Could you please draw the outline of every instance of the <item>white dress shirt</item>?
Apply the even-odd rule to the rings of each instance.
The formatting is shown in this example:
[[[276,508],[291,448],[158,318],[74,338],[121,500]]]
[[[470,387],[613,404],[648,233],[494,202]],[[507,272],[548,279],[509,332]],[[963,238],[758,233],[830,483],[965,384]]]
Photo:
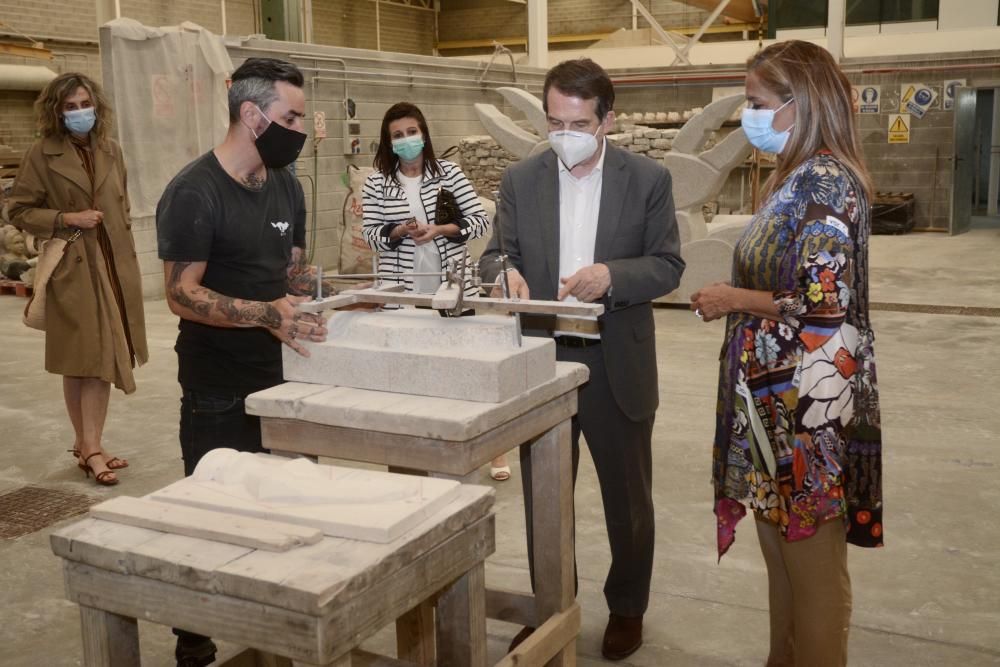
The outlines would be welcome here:
[[[601,157],[590,173],[581,178],[574,177],[561,160],[557,160],[559,173],[559,206],[560,212],[559,273],[560,279],[570,277],[579,270],[594,263],[594,253],[602,189],[603,167],[606,154],[606,139],[601,146]],[[583,337],[599,339],[601,335],[577,334]],[[577,302],[576,297],[566,296],[564,302]],[[593,317],[581,319],[597,320]]]

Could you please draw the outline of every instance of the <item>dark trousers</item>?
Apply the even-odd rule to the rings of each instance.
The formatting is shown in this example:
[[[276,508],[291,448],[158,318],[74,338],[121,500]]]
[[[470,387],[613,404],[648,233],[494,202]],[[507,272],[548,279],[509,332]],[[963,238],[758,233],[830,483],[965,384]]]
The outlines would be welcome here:
[[[201,459],[207,452],[217,448],[229,448],[246,452],[264,452],[261,441],[260,417],[245,414],[245,396],[210,392],[182,387],[179,436],[183,459],[185,476],[190,476]],[[178,658],[185,653],[207,643],[209,639],[202,635],[175,628],[172,632],[178,637],[177,648]]]
[[[201,459],[207,452],[217,448],[229,448],[245,452],[264,452],[261,442],[260,421],[259,417],[245,413],[245,396],[239,395],[214,393],[182,387],[180,430],[180,438],[185,476],[190,476]]]
[[[557,346],[557,360],[584,363],[590,371],[590,379],[579,390],[577,415],[572,419],[572,457],[574,486],[577,477],[580,433],[585,438],[596,469],[601,492],[612,558],[604,589],[609,610],[616,615],[635,617],[643,615],[648,605],[655,537],[655,525],[652,492],[651,438],[654,418],[638,422],[631,421],[619,408],[611,392],[601,344],[582,348]],[[531,467],[529,446],[521,446],[520,456],[528,541],[529,566],[534,589],[534,572],[531,529],[532,519]]]

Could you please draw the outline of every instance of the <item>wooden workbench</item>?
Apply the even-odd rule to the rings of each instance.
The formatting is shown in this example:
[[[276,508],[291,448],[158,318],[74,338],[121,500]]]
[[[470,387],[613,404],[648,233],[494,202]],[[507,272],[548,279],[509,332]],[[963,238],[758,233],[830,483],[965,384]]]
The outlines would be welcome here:
[[[137,619],[177,627],[235,643],[278,657],[273,664],[351,666],[353,651],[361,642],[423,601],[438,599],[438,623],[422,629],[431,636],[411,635],[403,640],[417,644],[437,643],[441,665],[484,667],[486,660],[484,559],[494,551],[493,489],[466,484],[450,504],[391,543],[384,544],[326,537],[316,544],[282,552],[266,551],[87,518],[51,535],[52,550],[63,559],[67,597],[80,605],[85,666],[90,667],[140,667]],[[355,665],[400,664],[392,660],[372,660],[370,654],[355,659]]]
[[[536,595],[487,589],[487,617],[539,628],[535,633],[500,665],[575,665],[575,642],[580,626],[579,608],[574,601],[573,488],[571,458],[571,419],[577,409],[577,388],[587,380],[588,370],[581,364],[557,362],[555,378],[507,401],[496,404],[289,382],[252,395],[246,400],[247,412],[260,416],[264,448],[279,451],[386,465],[393,470],[410,470],[460,478],[469,475],[501,454],[527,442],[531,452],[534,505],[532,529]],[[397,622],[397,636],[427,635],[425,628],[434,616],[427,604]],[[411,644],[399,647],[400,656],[423,665],[434,665],[434,646]]]

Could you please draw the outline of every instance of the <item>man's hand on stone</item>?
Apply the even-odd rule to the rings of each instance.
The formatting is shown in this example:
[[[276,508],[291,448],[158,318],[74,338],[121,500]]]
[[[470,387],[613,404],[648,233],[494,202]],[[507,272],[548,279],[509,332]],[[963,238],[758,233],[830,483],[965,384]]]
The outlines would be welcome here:
[[[568,296],[572,296],[582,302],[590,303],[602,298],[607,292],[611,285],[610,271],[606,265],[598,263],[583,268],[567,278],[560,278],[562,286],[557,296],[558,300],[563,300]]]
[[[309,352],[301,345],[299,341],[307,340],[313,342],[321,342],[326,339],[327,331],[323,318],[317,314],[298,312],[296,305],[312,300],[309,296],[287,295],[266,305],[269,311],[266,317],[268,321],[267,328],[273,335],[293,349],[302,356],[309,357]]]

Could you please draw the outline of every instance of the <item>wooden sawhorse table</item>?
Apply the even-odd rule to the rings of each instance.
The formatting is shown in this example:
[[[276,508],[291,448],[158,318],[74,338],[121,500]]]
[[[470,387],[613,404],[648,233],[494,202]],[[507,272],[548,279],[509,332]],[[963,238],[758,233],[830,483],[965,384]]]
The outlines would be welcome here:
[[[315,544],[277,553],[88,518],[57,531],[51,537],[52,550],[63,559],[67,597],[80,605],[85,667],[140,667],[137,619],[180,628],[239,644],[272,656],[269,665],[350,667],[405,664],[355,651],[360,643],[423,601],[437,599],[437,624],[423,629],[427,634],[408,638],[416,644],[436,643],[442,665],[482,667],[486,665],[484,560],[494,549],[493,489],[465,484],[451,503],[392,542],[384,544],[328,537]]]
[[[587,380],[588,370],[580,363],[556,362],[556,377],[506,402],[495,404],[290,382],[249,396],[246,403],[248,412],[260,416],[264,447],[276,451],[387,465],[393,470],[406,469],[461,479],[512,448],[530,443],[534,505],[532,526],[536,595],[487,588],[486,603],[488,617],[538,628],[534,633],[499,665],[575,665],[575,642],[580,626],[580,611],[574,600],[573,489],[571,454],[571,419],[577,409],[577,388]],[[397,637],[428,636],[423,628],[433,621],[433,609],[424,604],[397,621]],[[425,665],[435,664],[433,646],[404,641],[398,656]]]

